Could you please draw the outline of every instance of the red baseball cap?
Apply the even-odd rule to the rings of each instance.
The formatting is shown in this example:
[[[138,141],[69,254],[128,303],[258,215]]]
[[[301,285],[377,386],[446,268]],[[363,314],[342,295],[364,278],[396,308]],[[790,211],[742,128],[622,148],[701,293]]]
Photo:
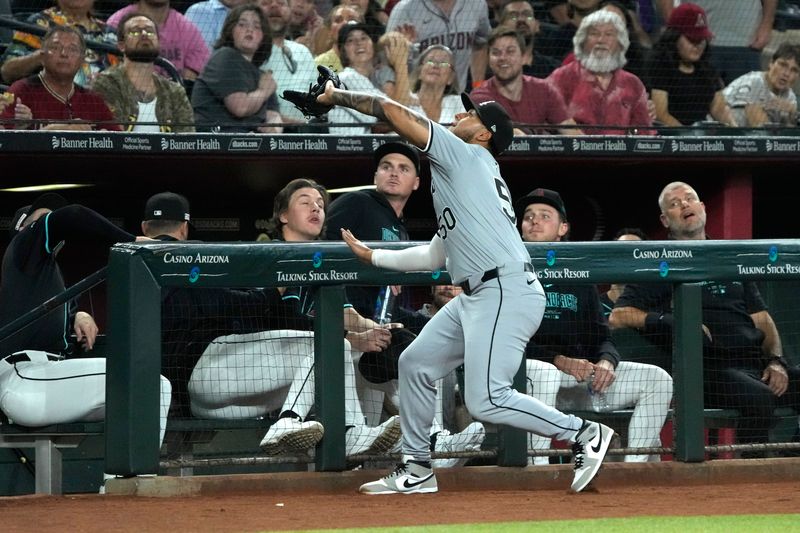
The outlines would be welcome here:
[[[682,3],[673,9],[666,26],[679,32],[692,42],[696,42],[713,39],[714,35],[709,28],[705,11],[698,5],[691,3]]]

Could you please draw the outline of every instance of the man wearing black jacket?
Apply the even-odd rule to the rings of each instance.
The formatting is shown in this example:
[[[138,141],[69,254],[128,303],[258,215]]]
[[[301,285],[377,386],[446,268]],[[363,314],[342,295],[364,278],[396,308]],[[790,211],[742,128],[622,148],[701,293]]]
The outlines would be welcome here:
[[[543,277],[547,303],[542,323],[526,349],[529,393],[557,409],[601,412],[633,407],[634,411],[628,427],[628,447],[660,447],[660,432],[666,418],[673,391],[673,380],[665,370],[652,365],[622,361],[609,332],[596,287],[590,284],[552,283]],[[523,240],[527,242],[555,242],[564,239],[569,231],[565,206],[559,193],[548,189],[536,189],[516,202]],[[624,456],[627,462],[658,461],[658,455],[637,454]],[[534,449],[548,448],[549,440],[531,433],[529,444]],[[546,463],[546,458],[534,458],[534,464]],[[557,262],[550,269],[559,269]]]
[[[376,150],[374,157],[377,167],[374,176],[375,190],[354,191],[343,195],[332,202],[328,209],[328,217],[325,238],[329,240],[341,240],[341,228],[348,228],[361,241],[409,241],[409,235],[404,222],[403,210],[412,193],[419,188],[420,159],[417,149],[403,142],[390,142],[382,145]],[[347,298],[362,316],[374,317],[377,303],[382,287],[347,287]],[[397,308],[391,309],[393,321],[400,321],[396,315]]]
[[[769,429],[776,421],[772,413],[777,406],[800,408],[800,368],[786,362],[779,333],[756,284],[752,282],[728,281],[705,281],[702,294],[704,398],[706,407],[738,409],[740,413],[737,435],[738,443],[765,442]],[[670,283],[658,284],[627,284],[608,319],[612,328],[630,327],[661,338],[666,344],[672,341],[672,291]],[[673,240],[706,240],[706,207],[692,186],[682,182],[672,182],[663,189],[659,197],[660,220]]]
[[[33,323],[0,342],[0,409],[14,423],[33,427],[61,423],[102,420],[105,413],[105,358],[69,358],[68,336],[72,330],[87,351],[93,348],[98,329],[93,317],[84,311],[75,311],[74,302],[58,306]],[[0,291],[0,325],[5,325],[65,290],[64,279],[57,260],[58,253],[67,243],[84,241],[108,250],[113,243],[150,240],[125,232],[91,209],[75,204],[71,205],[59,194],[47,193],[37,198],[32,205],[18,209],[12,221],[12,238],[3,258]],[[161,435],[163,439],[170,394],[170,385],[166,378],[161,377]]]

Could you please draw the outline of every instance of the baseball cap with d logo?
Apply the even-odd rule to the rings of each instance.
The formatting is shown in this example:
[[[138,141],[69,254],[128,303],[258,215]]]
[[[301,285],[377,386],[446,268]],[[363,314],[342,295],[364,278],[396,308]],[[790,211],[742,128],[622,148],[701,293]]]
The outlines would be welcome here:
[[[512,122],[507,112],[500,104],[495,101],[489,101],[480,103],[476,105],[470,98],[467,93],[461,93],[462,102],[466,111],[474,110],[483,124],[492,134],[490,142],[494,156],[502,154],[508,147],[511,143],[513,138],[513,127]]]

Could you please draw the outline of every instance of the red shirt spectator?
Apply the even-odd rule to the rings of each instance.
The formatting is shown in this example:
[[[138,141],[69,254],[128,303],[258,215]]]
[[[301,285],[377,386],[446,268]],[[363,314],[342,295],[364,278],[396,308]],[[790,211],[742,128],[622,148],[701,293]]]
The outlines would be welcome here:
[[[570,118],[563,99],[557,90],[545,80],[523,75],[522,80],[523,85],[522,98],[518,101],[513,101],[501,95],[498,89],[496,79],[492,77],[471,92],[470,96],[477,103],[493,100],[498,102],[508,113],[514,122],[525,124],[548,124],[557,125],[564,122]],[[535,128],[531,132],[537,134],[543,134],[547,133],[543,128]]]
[[[34,118],[39,120],[44,119],[54,122],[63,122],[79,119],[94,124],[96,129],[121,130],[118,124],[111,124],[115,119],[102,97],[95,92],[76,85],[71,96],[66,101],[47,89],[39,75],[35,75],[15,82],[9,90],[14,96],[31,109]],[[6,122],[5,129],[38,129],[43,125],[34,123],[22,128],[10,122]],[[8,105],[1,115],[4,121],[14,119],[14,105]]]
[[[636,76],[621,69],[615,71],[607,88],[603,89],[596,75],[584,68],[577,61],[559,68],[547,78],[562,94],[567,107],[567,113],[580,125],[652,126],[647,107],[647,95],[643,84]],[[585,129],[587,134],[625,134],[624,130],[612,128],[594,129]]]

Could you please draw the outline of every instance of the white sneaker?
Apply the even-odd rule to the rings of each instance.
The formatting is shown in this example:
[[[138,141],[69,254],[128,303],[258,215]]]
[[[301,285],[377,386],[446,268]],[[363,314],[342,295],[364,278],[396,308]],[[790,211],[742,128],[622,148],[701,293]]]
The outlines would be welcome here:
[[[259,445],[267,455],[278,455],[282,453],[302,452],[314,447],[322,439],[324,432],[323,425],[316,421],[301,422],[299,418],[286,418],[280,419],[271,426]]]
[[[580,492],[589,484],[596,475],[602,463],[614,435],[614,431],[609,427],[599,423],[586,420],[577,434],[573,449],[575,473],[571,488],[574,492]]]
[[[395,470],[386,476],[378,480],[364,484],[359,488],[359,492],[370,495],[429,493],[434,493],[438,491],[438,485],[430,464],[416,461],[410,456],[403,456],[403,462],[399,463]]]
[[[485,427],[479,422],[473,422],[459,433],[452,435],[446,430],[440,431],[437,436],[434,451],[438,453],[443,453],[469,451],[479,451],[485,436]],[[432,460],[432,464],[433,468],[447,468],[463,466],[468,460],[468,458],[442,458]]]
[[[400,421],[399,416],[395,415],[380,425],[375,427],[363,425],[350,428],[345,434],[345,439],[346,455],[349,456],[361,454],[374,454],[387,452],[400,440],[401,436]]]

